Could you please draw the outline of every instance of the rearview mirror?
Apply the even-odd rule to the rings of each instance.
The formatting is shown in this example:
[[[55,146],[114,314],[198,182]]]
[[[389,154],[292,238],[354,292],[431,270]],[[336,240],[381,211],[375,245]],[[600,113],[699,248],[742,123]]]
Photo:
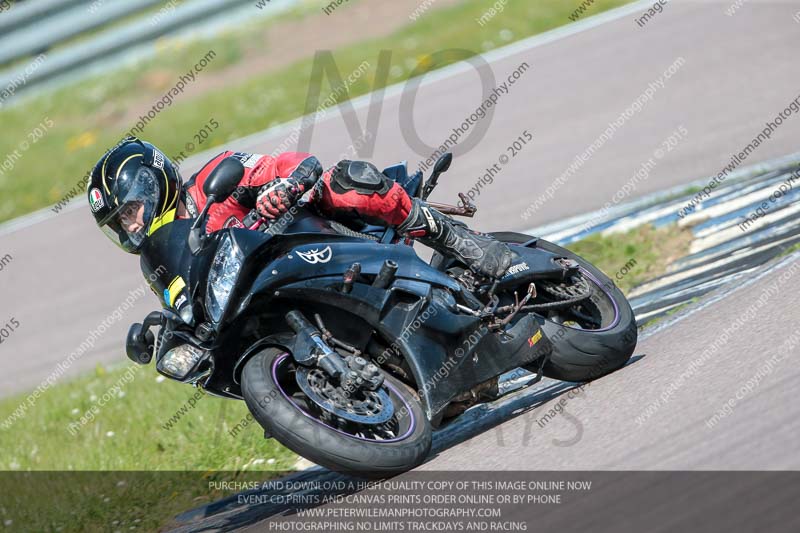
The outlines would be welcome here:
[[[207,198],[206,204],[202,211],[193,224],[188,240],[189,247],[193,255],[197,255],[201,250],[206,240],[204,226],[210,208],[213,204],[223,202],[232,195],[239,185],[244,175],[244,167],[240,160],[233,157],[227,157],[219,163],[206,180],[203,186],[203,190]]]
[[[155,341],[155,335],[141,323],[133,323],[129,330],[126,343],[126,353],[129,359],[141,365],[145,365],[151,362]]]
[[[207,197],[217,203],[223,202],[230,197],[239,185],[244,175],[244,167],[240,160],[234,157],[228,157],[219,163],[204,183],[203,190]]]
[[[434,166],[433,174],[437,175],[445,172],[449,169],[453,159],[453,153],[447,152],[439,158]]]
[[[431,176],[422,188],[421,198],[426,201],[428,197],[437,185],[439,176],[450,168],[453,158],[452,153],[448,152],[439,157],[434,166]]]

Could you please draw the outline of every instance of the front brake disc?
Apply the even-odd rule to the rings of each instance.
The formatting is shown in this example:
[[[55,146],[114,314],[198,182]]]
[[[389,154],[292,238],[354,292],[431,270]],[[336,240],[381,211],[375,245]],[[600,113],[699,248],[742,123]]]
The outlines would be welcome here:
[[[300,366],[296,372],[296,381],[303,392],[310,400],[323,409],[345,420],[363,424],[376,425],[384,423],[390,420],[395,412],[394,406],[388,394],[383,387],[375,391],[360,391],[361,398],[347,397],[342,389],[331,384],[326,373],[316,368],[309,368]]]

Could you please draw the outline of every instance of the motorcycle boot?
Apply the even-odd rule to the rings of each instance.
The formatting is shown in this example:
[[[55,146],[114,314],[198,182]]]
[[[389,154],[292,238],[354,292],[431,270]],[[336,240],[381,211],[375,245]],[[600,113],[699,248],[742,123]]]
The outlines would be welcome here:
[[[454,257],[465,264],[473,271],[490,278],[500,278],[510,266],[513,259],[512,253],[508,246],[490,236],[472,231],[465,224],[458,222],[436,210],[420,199],[415,198],[410,212],[406,220],[397,227],[397,231],[404,236],[417,239],[422,243],[443,254]]]

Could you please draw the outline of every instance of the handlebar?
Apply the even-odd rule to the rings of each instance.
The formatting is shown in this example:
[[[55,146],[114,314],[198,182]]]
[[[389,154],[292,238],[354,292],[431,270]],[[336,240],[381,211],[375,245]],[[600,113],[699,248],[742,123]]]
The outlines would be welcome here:
[[[245,227],[251,230],[258,230],[264,225],[265,221],[259,214],[256,209],[254,209],[244,218],[243,223]]]
[[[430,206],[447,215],[453,215],[467,217],[473,217],[477,209],[471,202],[465,194],[459,193],[460,202],[458,206],[434,202],[427,202]],[[269,228],[277,220],[266,220],[254,209],[243,219],[243,224],[247,229],[266,232]]]
[[[436,202],[428,202],[429,205],[444,214],[449,215],[453,215],[467,217],[473,217],[477,209],[477,208],[464,193],[458,193],[460,200],[459,205],[455,206]]]

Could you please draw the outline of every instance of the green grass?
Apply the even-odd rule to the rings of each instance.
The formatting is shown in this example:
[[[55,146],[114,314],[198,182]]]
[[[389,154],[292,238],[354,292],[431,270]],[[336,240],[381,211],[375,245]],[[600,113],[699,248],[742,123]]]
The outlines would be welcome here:
[[[4,473],[0,478],[0,531],[19,532],[57,532],[168,531],[179,525],[174,519],[183,513],[244,491],[225,488],[219,482],[255,482],[258,489],[268,485],[270,480],[288,473],[220,472],[205,473],[185,472],[101,472],[35,472],[31,473]]]
[[[0,470],[129,470],[202,471],[209,470],[288,469],[297,457],[271,440],[266,440],[254,424],[235,437],[228,432],[248,414],[244,403],[205,395],[198,399],[194,408],[188,406],[189,399],[197,393],[197,389],[158,377],[152,368],[133,365],[109,371],[99,366],[92,375],[57,384],[41,396],[35,406],[8,430],[1,426],[27,395],[20,395],[0,401]],[[668,263],[683,254],[688,247],[690,232],[672,227],[656,230],[649,226],[643,226],[627,233],[607,236],[593,235],[568,247],[612,276],[633,258],[637,262],[618,284],[625,290],[662,272]],[[78,422],[110,390],[115,393],[92,421],[76,432],[69,430],[69,424]],[[169,428],[170,419],[182,409],[185,413]],[[258,459],[265,461],[257,465],[252,462]]]
[[[611,278],[623,292],[627,292],[637,285],[664,273],[669,263],[683,256],[688,252],[692,239],[691,232],[687,229],[682,229],[674,225],[656,229],[649,225],[644,225],[623,234],[614,234],[606,236],[595,234],[568,246],[570,250],[583,257],[599,268]]]
[[[800,242],[792,244],[778,254],[775,259],[782,258],[795,252],[799,250],[800,250]]]
[[[179,513],[231,494],[208,486],[210,480],[266,480],[292,469],[298,457],[271,439],[266,441],[259,426],[253,422],[234,437],[229,433],[247,414],[245,403],[202,395],[191,410],[186,402],[199,390],[168,380],[158,380],[153,367],[126,366],[110,371],[100,367],[91,375],[57,384],[42,394],[33,408],[8,429],[0,427],[0,471],[5,471],[0,479],[0,524],[7,520],[30,531],[54,531],[63,526],[63,531],[106,531],[137,526],[139,530],[153,530]],[[72,434],[68,428],[69,423],[77,423],[110,389],[114,392],[91,421]],[[24,394],[0,401],[0,422],[4,421],[27,398]],[[168,429],[164,427],[183,406],[185,413]],[[58,494],[42,505],[41,494]]]
[[[170,381],[157,382],[152,368],[139,369],[134,380],[123,388],[124,395],[108,402],[93,421],[71,436],[68,427],[128,371],[98,368],[93,375],[55,385],[42,396],[34,408],[10,429],[0,429],[0,470],[20,471],[19,478],[5,476],[0,492],[8,496],[0,508],[0,519],[31,530],[95,531],[157,528],[177,513],[223,496],[201,480],[267,478],[291,467],[297,456],[263,436],[253,424],[235,438],[228,433],[247,413],[244,403],[204,396],[171,430],[162,427],[189,399],[196,390]],[[212,45],[194,44],[170,49],[155,61],[31,99],[22,104],[0,110],[3,131],[0,141],[0,165],[46,117],[55,125],[13,163],[13,168],[0,173],[0,221],[54,204],[81,179],[105,150],[133,125],[118,123],[128,106],[146,97],[155,102],[165,89],[145,80],[167,72],[168,87],[210,47],[219,55],[205,75],[239,60],[246,51],[234,36],[217,39]],[[339,101],[374,90],[378,51],[390,48],[394,69],[385,84],[406,80],[421,61],[431,70],[454,60],[425,64],[427,55],[446,48],[463,48],[479,53],[566,23],[576,5],[575,1],[557,0],[542,4],[514,0],[484,28],[474,23],[488,6],[484,1],[468,0],[454,7],[428,12],[416,23],[393,35],[334,51],[338,68],[345,77],[365,59],[372,63],[368,72]],[[222,124],[207,144],[217,145],[302,115],[313,61],[308,59],[291,66],[191,100],[180,101],[160,115],[141,136],[161,146],[170,155],[176,154],[211,117]],[[634,256],[640,264],[652,255],[654,246],[639,243],[641,253],[630,255],[624,245],[595,242],[593,252],[584,241],[572,247],[610,273]],[[115,477],[86,474],[81,483],[40,472],[35,483],[25,482],[26,471],[128,471]],[[21,395],[0,401],[0,422],[4,421],[27,396]],[[69,519],[57,518],[58,510],[41,499],[52,492],[62,495],[59,500]],[[622,5],[628,0],[597,0],[590,13]],[[139,470],[163,472],[150,478],[133,472]],[[323,85],[323,99],[330,87]]]
[[[701,299],[698,297],[694,297],[689,300],[681,304],[674,307],[665,313],[665,317],[671,317],[676,315],[683,310],[688,307],[698,302]]]
[[[5,154],[20,153],[11,170],[0,175],[0,221],[55,204],[80,181],[106,149],[134,125],[120,121],[133,102],[154,102],[211,47],[218,53],[218,60],[202,75],[213,76],[213,70],[236,61],[243,53],[241,41],[231,37],[170,49],[151,62],[71,86],[0,111],[3,133],[0,139],[0,166]],[[432,70],[457,60],[451,57],[432,63],[427,56],[439,50],[460,48],[479,53],[567,23],[576,3],[572,0],[556,0],[545,3],[513,0],[484,27],[475,22],[488,7],[483,0],[467,0],[457,5],[431,11],[395,34],[335,50],[334,58],[343,77],[353,72],[364,59],[372,63],[367,74],[357,81],[339,101],[366,93],[378,87],[406,80],[420,63]],[[168,155],[176,156],[212,116],[222,125],[200,149],[218,145],[302,115],[309,86],[312,57],[295,64],[192,99],[179,99],[152,122],[141,136],[162,147]],[[54,126],[25,152],[19,145],[44,118],[52,119]],[[391,73],[386,81],[375,81],[378,54],[381,49],[392,50]],[[624,4],[629,0],[598,0],[587,15]],[[322,89],[323,100],[330,90],[326,82]],[[162,83],[147,83],[160,76]]]
[[[169,380],[158,379],[153,367],[126,367],[110,371],[98,366],[93,375],[59,384],[42,394],[35,406],[9,429],[0,427],[0,470],[151,470],[184,471],[268,469],[287,470],[298,458],[272,440],[265,440],[257,425],[251,425],[234,437],[228,432],[248,414],[245,403],[203,395],[192,410],[186,404],[198,389]],[[105,404],[91,421],[73,435],[67,424],[75,423],[118,382],[122,390]],[[4,422],[27,395],[0,400],[0,422]],[[181,407],[187,407],[180,420],[167,430],[165,426]],[[129,379],[120,381],[127,371]]]
[[[270,469],[287,469],[297,458],[272,440],[265,440],[256,425],[251,425],[235,437],[228,432],[248,414],[244,403],[203,395],[191,409],[188,400],[197,393],[197,389],[158,377],[152,368],[132,365],[110,371],[99,366],[92,375],[57,384],[41,396],[35,406],[8,430],[1,425],[28,395],[22,395],[0,400],[0,470],[149,470],[184,471]],[[637,262],[618,284],[624,290],[662,273],[669,262],[684,254],[690,241],[690,234],[673,226],[657,230],[646,225],[626,233],[607,236],[595,235],[568,246],[612,277],[633,258]],[[76,432],[69,430],[69,423],[76,423],[110,390],[115,393],[90,422]],[[185,413],[169,428],[170,418],[182,409]],[[265,461],[257,465],[252,462],[258,459]],[[81,453],[89,448],[93,453]]]
[[[660,323],[677,314],[687,308],[697,303],[701,299],[698,297],[694,297],[689,300],[673,307],[662,316],[639,323],[639,330],[650,328]]]
[[[624,233],[613,234],[606,236],[595,234],[568,246],[570,250],[585,258],[609,276],[624,293],[628,293],[631,289],[664,273],[669,264],[687,254],[693,238],[690,230],[673,225],[656,229],[651,225],[644,225]],[[667,312],[665,316],[639,324],[639,329],[647,328],[676,313],[683,308],[696,302],[696,298]]]
[[[701,186],[689,186],[675,197],[679,197],[693,195],[703,190]]]
[[[0,523],[31,524],[28,530],[99,531],[130,528],[152,530],[162,526],[179,513],[230,494],[209,485],[209,481],[246,480],[264,481],[291,469],[298,457],[272,440],[265,440],[259,426],[253,422],[235,437],[229,432],[248,415],[244,403],[203,395],[195,388],[158,378],[152,367],[126,366],[109,371],[99,366],[93,374],[57,384],[40,396],[35,406],[9,429],[1,425],[27,397],[27,393],[0,401],[0,472],[0,494],[8,495],[0,504]],[[611,276],[635,258],[636,265],[617,283],[623,290],[662,272],[668,263],[688,248],[689,232],[672,227],[656,230],[649,226],[643,226],[624,234],[591,237],[568,246]],[[105,403],[89,422],[72,433],[68,428],[106,397]],[[53,491],[60,496],[50,499],[44,513],[39,496]],[[198,394],[194,409],[189,407],[190,398]]]

